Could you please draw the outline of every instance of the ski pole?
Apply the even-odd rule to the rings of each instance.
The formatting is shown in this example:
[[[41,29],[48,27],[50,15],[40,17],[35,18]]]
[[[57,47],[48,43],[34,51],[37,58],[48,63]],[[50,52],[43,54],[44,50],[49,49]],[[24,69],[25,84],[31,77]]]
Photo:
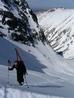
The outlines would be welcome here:
[[[26,79],[26,75],[25,77],[25,82],[27,86],[28,89],[29,87],[29,86]]]
[[[11,61],[9,59],[8,62],[8,85],[9,83],[9,66],[11,65]]]
[[[8,85],[9,83],[9,69],[8,71]]]

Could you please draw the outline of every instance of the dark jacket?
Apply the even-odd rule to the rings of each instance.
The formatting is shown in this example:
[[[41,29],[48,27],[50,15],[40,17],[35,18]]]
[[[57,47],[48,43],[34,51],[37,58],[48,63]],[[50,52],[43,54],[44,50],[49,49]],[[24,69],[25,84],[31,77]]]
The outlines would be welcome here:
[[[23,61],[15,61],[14,65],[10,68],[8,69],[10,70],[14,70],[12,69],[16,68],[17,74],[17,80],[19,83],[24,82],[23,74],[24,76],[27,72],[26,73],[26,68]]]

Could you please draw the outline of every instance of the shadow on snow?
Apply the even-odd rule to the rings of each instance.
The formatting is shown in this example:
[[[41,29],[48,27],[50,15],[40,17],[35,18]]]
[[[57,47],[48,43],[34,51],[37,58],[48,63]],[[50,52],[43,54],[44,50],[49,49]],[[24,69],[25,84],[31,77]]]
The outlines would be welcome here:
[[[14,49],[15,49],[16,46],[18,49],[18,47],[6,40],[7,39],[0,38],[0,64],[4,65],[8,65],[7,60],[8,62],[8,58],[9,59],[13,61],[17,60],[16,59],[16,54]],[[27,68],[28,69],[33,71],[42,72],[43,74],[43,69],[47,67],[39,62],[41,61],[38,61],[36,57],[29,53],[24,50],[23,50],[19,48],[20,51],[20,53]]]

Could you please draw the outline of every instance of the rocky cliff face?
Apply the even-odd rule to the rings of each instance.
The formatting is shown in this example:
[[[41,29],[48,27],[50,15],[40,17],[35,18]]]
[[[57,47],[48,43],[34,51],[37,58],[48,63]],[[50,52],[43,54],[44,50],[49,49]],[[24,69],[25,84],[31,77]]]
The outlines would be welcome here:
[[[0,0],[0,36],[5,36],[17,41],[20,41],[24,43],[28,42],[28,40],[31,41],[33,41],[39,33],[40,29],[39,28],[38,21],[36,16],[33,12],[29,7],[26,1],[24,0]]]

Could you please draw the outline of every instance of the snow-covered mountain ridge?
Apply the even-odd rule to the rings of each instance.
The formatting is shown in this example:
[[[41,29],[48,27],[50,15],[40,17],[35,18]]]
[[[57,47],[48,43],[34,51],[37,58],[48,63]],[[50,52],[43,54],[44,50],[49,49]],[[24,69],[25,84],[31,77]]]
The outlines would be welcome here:
[[[36,17],[28,6],[26,2],[22,2],[23,0],[20,0],[20,2],[12,2],[15,1],[19,1],[17,0],[0,0],[0,5],[1,3],[0,10],[0,36],[6,36],[4,37],[0,37],[0,98],[41,98],[74,98],[74,60],[67,60],[53,51],[53,50],[45,41],[43,44],[41,40],[37,40],[37,44],[35,44],[35,47],[30,45],[31,46],[22,43],[20,42],[19,41],[23,41],[23,39],[20,39],[19,38],[31,36],[34,38],[34,35],[32,36],[32,34],[36,34],[38,35],[39,31],[39,27],[38,22]],[[16,75],[16,70],[10,71],[8,71],[8,60],[9,58],[12,62],[13,63],[16,59],[15,47],[16,49],[17,47],[20,54],[20,55],[26,66],[28,74],[26,77],[26,78],[25,82],[23,86],[19,86],[17,82]],[[12,37],[16,40],[17,37],[19,40],[17,41],[17,42],[12,40]],[[20,33],[21,34],[26,34],[21,37]],[[14,34],[14,33],[16,34],[15,36],[10,36]],[[55,10],[51,10],[53,14],[54,11]],[[27,85],[28,83],[29,88],[27,88]],[[27,84],[26,85],[26,80],[27,82]],[[16,36],[17,34],[18,36],[18,37]],[[33,19],[32,17],[33,14]],[[26,4],[24,5],[22,4]]]
[[[54,9],[51,9],[42,13],[39,12],[39,14],[37,14],[39,23],[40,25],[44,30],[45,35],[53,49],[55,50],[53,51],[59,52],[63,51],[63,54],[65,58],[73,58],[74,56],[74,51],[73,53],[74,49],[74,9],[67,9],[61,8],[63,9],[59,8],[58,9],[52,8]]]

